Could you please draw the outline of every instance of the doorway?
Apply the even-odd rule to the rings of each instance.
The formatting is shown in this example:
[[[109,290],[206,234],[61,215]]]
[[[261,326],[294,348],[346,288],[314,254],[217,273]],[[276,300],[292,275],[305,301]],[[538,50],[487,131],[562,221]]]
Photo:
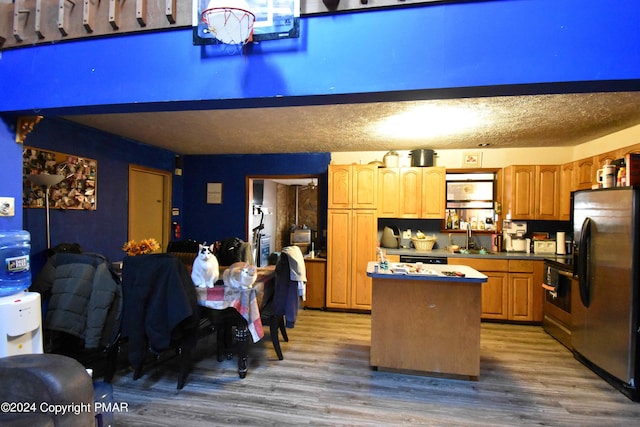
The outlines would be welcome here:
[[[167,172],[133,165],[129,165],[129,195],[128,204],[129,208],[128,225],[128,240],[134,240],[138,242],[144,239],[153,238],[157,240],[162,251],[165,251],[169,241],[171,188],[171,174]]]
[[[319,192],[318,188],[319,176],[315,175],[290,175],[288,176],[255,176],[247,177],[247,236],[254,250],[254,259],[264,258],[264,253],[279,252],[282,248],[291,244],[291,235],[294,230],[303,228],[311,231],[312,242],[317,235],[320,219],[318,212],[319,200]],[[303,253],[311,249],[305,247]],[[268,245],[268,251],[264,245]],[[262,251],[262,257],[258,256]],[[265,259],[261,259],[261,265]]]

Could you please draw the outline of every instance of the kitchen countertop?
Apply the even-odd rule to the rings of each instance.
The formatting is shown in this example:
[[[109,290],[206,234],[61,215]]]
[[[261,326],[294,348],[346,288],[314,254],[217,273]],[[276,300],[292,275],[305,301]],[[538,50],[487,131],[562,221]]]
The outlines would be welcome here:
[[[377,279],[389,279],[435,281],[460,282],[472,282],[483,283],[487,281],[487,276],[470,267],[461,265],[451,266],[447,264],[428,264],[421,273],[415,272],[408,272],[396,273],[395,267],[410,265],[415,266],[415,264],[397,263],[390,263],[389,270],[382,270],[378,268],[378,263],[374,262],[369,262],[367,268],[367,276]],[[462,274],[457,275],[444,273],[453,273],[457,272]]]
[[[539,254],[520,252],[500,252],[498,253],[490,252],[486,254],[469,253],[471,254],[452,253],[444,249],[434,249],[431,251],[418,251],[412,248],[402,249],[395,249],[385,248],[387,255],[394,255],[422,256],[443,257],[480,258],[497,259],[513,259],[536,260],[543,260],[548,259],[555,260],[564,260],[572,258],[572,255],[543,254]]]

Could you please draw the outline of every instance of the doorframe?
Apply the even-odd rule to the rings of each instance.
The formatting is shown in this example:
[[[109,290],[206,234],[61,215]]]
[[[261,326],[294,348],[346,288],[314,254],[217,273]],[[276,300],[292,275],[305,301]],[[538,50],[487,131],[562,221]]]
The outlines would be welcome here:
[[[163,181],[163,204],[162,208],[163,212],[162,219],[162,240],[165,245],[166,246],[160,249],[164,252],[170,240],[171,222],[172,190],[172,173],[167,171],[131,164],[129,166],[128,176],[129,184],[131,181],[131,176],[133,172],[153,173],[162,177]],[[127,202],[128,206],[127,229],[128,240],[131,240],[131,229],[129,220],[131,217],[131,185],[128,185],[128,197]]]

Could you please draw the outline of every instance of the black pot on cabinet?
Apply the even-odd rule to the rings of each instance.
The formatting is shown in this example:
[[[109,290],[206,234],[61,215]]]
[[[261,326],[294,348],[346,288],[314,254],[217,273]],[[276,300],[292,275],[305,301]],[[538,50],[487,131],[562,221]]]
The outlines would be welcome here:
[[[410,154],[411,156],[411,167],[429,167],[433,166],[434,162],[434,156],[436,155],[432,149],[417,149],[415,150],[411,150]]]

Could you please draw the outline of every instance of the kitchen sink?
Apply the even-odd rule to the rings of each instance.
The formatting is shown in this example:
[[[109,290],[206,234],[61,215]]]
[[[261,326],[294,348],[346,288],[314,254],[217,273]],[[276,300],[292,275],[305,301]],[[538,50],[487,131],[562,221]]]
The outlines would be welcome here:
[[[489,255],[489,256],[493,255],[497,255],[497,253],[495,252],[485,250],[481,249],[473,249],[467,250],[463,248],[453,252],[454,253],[462,254],[481,255]]]

